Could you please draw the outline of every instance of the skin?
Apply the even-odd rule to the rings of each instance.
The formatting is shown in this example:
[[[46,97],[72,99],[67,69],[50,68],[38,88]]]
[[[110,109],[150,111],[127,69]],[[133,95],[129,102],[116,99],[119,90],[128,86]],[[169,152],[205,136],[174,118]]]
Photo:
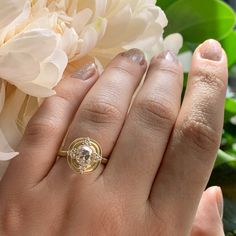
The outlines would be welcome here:
[[[217,150],[219,146],[223,123],[224,101],[227,85],[227,61],[225,53],[216,41],[210,40],[199,46],[194,53],[186,94],[182,105],[181,98],[183,75],[181,65],[169,51],[152,59],[145,79],[129,109],[133,95],[147,68],[147,64],[141,52],[136,50],[115,57],[100,77],[95,70],[87,80],[73,78],[72,74],[65,77],[57,87],[57,95],[47,99],[29,123],[23,138],[18,148],[19,156],[12,160],[0,185],[0,235],[71,235],[154,236],[158,235],[165,236],[220,236],[224,235],[221,219],[223,202],[220,188],[214,187],[204,191],[213,167]],[[76,174],[69,167],[64,157],[57,159],[57,153],[67,132],[68,131],[64,144],[65,150],[76,137],[89,137],[98,141],[103,149],[103,156],[110,159],[107,165],[101,165],[92,173],[85,175]]]

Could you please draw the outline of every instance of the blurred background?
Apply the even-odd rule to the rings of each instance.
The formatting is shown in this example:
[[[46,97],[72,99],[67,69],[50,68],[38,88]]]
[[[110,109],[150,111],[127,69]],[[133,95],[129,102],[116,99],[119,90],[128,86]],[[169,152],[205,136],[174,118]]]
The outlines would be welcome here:
[[[226,52],[228,57],[229,67],[229,83],[227,95],[225,102],[225,110],[224,129],[222,133],[222,141],[213,172],[210,180],[207,186],[219,186],[222,188],[224,196],[224,214],[223,221],[226,236],[232,236],[236,235],[236,0],[177,0],[157,0],[157,5],[161,7],[165,12],[169,21],[169,23],[165,31],[165,35],[178,32],[181,33],[184,39],[184,44],[179,56],[184,66],[185,74],[185,86],[187,81],[190,62],[192,53],[196,47],[206,39],[213,38],[220,41]]]

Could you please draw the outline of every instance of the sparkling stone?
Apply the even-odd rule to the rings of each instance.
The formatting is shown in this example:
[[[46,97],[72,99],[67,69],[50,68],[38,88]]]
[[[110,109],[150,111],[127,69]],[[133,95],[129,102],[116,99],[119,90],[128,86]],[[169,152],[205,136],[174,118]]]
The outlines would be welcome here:
[[[92,159],[93,150],[91,149],[92,148],[86,145],[83,145],[79,147],[78,150],[76,157],[77,164],[78,162],[79,164],[85,166],[83,165],[87,165],[91,163]]]

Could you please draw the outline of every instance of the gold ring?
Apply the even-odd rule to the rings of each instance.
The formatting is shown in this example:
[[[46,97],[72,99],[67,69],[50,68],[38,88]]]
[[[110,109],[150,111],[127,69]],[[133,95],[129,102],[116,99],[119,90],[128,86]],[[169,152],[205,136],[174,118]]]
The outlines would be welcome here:
[[[78,138],[71,143],[67,151],[60,150],[58,154],[58,156],[67,158],[68,165],[69,165],[71,169],[81,174],[83,174],[91,172],[95,170],[101,163],[106,164],[108,161],[108,159],[102,157],[102,151],[101,147],[98,142],[90,138]]]

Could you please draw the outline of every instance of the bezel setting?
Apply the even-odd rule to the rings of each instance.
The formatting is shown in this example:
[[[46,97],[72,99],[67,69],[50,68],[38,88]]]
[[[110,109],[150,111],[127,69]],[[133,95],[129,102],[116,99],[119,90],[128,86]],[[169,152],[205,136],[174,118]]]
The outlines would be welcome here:
[[[69,147],[67,154],[67,161],[71,169],[82,174],[88,173],[93,171],[101,164],[102,160],[102,150],[100,146],[95,140],[88,138],[79,138],[75,140],[74,140]]]

